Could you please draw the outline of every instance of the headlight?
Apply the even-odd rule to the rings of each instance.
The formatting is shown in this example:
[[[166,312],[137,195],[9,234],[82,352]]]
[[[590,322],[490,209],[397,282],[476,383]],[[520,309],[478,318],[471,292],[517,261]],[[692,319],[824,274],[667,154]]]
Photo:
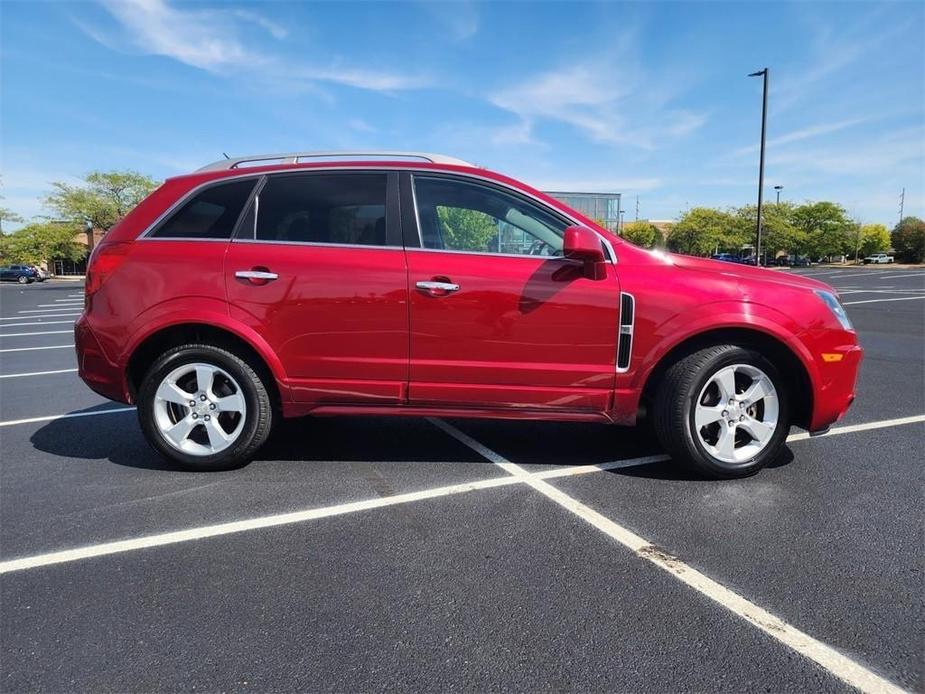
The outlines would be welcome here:
[[[833,293],[822,290],[814,290],[816,295],[819,296],[826,305],[831,311],[845,330],[854,330],[845,310]]]

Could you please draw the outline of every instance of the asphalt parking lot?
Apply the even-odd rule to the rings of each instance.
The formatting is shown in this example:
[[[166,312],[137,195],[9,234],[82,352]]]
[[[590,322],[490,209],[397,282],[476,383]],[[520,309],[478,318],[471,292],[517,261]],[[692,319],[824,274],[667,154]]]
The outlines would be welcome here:
[[[837,286],[866,351],[855,405],[829,436],[807,439],[797,429],[780,464],[744,481],[707,482],[678,471],[642,431],[594,425],[411,419],[308,419],[284,422],[256,462],[238,471],[198,475],[171,469],[144,444],[133,411],[92,394],[77,378],[71,328],[83,302],[77,281],[0,288],[0,691],[203,691],[385,690],[776,691],[922,690],[925,634],[923,525],[925,502],[925,269],[815,268],[797,271]]]

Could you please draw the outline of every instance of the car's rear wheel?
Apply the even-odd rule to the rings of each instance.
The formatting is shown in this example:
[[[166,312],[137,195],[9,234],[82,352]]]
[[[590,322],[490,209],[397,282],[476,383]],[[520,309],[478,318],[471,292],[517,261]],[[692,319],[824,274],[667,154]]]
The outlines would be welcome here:
[[[138,394],[138,417],[147,440],[160,454],[184,467],[197,470],[223,470],[246,464],[268,437],[272,424],[272,406],[266,386],[252,366],[233,353],[211,345],[188,345],[172,349],[160,357],[146,374]]]
[[[779,456],[789,430],[789,401],[784,382],[774,364],[757,351],[732,345],[721,345],[698,351],[677,362],[667,370],[657,392],[653,422],[658,436],[674,459],[686,464],[702,474],[715,478],[734,478],[752,475]]]

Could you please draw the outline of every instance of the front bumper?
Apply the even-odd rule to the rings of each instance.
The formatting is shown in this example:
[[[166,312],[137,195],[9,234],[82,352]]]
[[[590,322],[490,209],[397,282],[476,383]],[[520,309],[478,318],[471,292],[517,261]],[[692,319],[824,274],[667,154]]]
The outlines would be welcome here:
[[[863,350],[858,344],[849,344],[825,349],[820,355],[819,369],[821,381],[814,395],[814,407],[809,429],[811,434],[822,434],[834,423],[841,419],[854,401],[857,377],[863,356]]]

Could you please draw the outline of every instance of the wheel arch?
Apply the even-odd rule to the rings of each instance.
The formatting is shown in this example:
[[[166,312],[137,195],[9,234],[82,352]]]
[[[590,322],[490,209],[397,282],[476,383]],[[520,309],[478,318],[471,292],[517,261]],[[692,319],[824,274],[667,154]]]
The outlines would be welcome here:
[[[186,344],[210,344],[228,350],[246,361],[258,374],[264,382],[275,408],[279,410],[286,392],[284,382],[260,349],[244,337],[228,328],[201,322],[184,322],[163,326],[147,335],[132,349],[126,368],[126,383],[130,396],[134,400],[149,366],[162,354],[172,348]]]
[[[665,373],[671,365],[697,351],[717,345],[728,344],[754,349],[772,361],[779,370],[791,397],[792,423],[805,428],[809,426],[814,406],[812,379],[802,359],[789,345],[770,333],[751,327],[720,327],[703,331],[687,337],[675,345],[664,354],[650,371],[643,387],[640,401],[641,407],[648,408],[654,400],[655,392]]]

